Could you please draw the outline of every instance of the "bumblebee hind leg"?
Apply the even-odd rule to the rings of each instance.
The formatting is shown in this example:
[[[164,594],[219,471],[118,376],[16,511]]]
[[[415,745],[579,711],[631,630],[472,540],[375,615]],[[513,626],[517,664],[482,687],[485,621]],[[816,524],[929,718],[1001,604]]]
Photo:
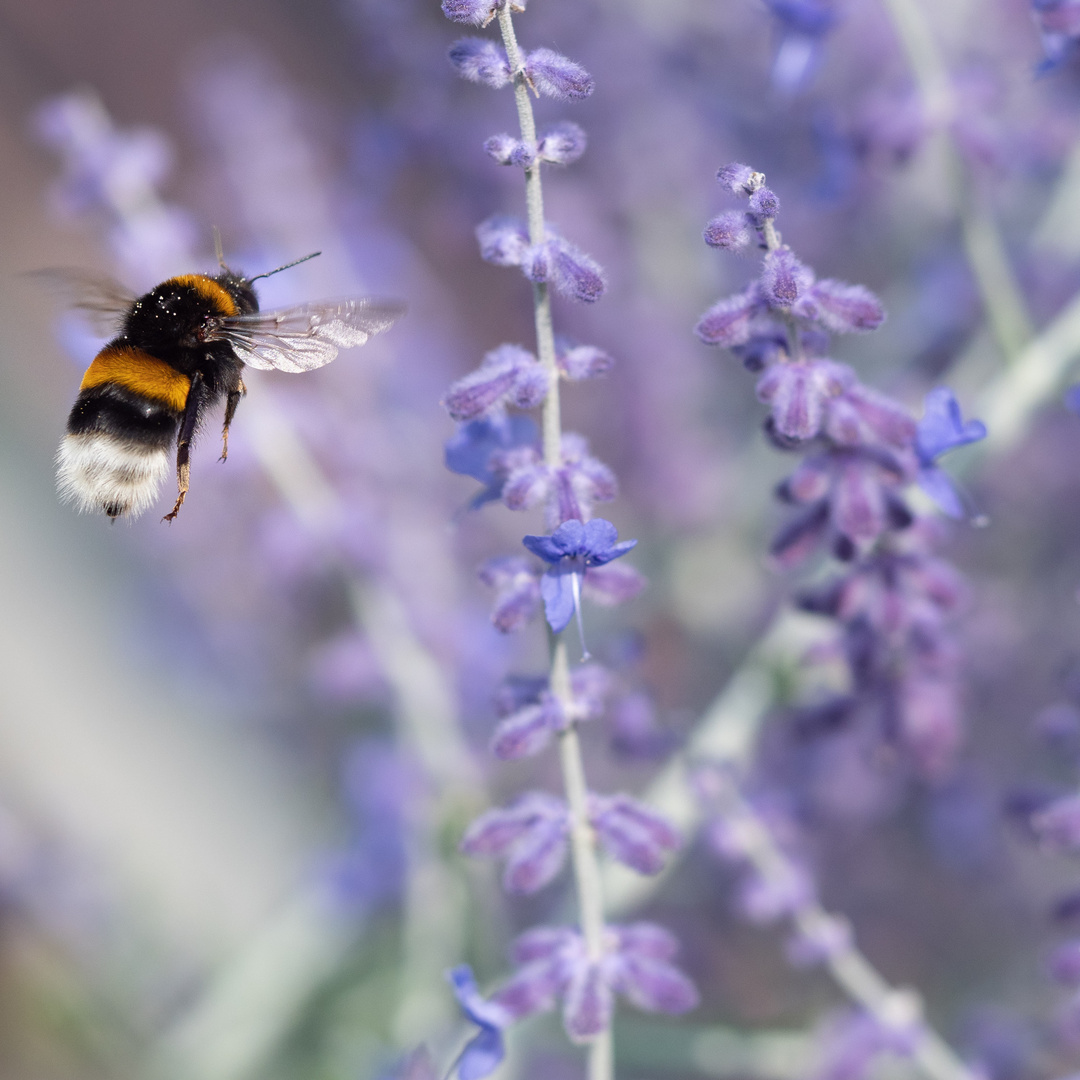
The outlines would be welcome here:
[[[227,460],[229,427],[233,419],[240,400],[247,392],[242,380],[238,378],[236,390],[228,391],[224,421],[222,432],[222,452],[219,460],[223,462]]]
[[[196,373],[192,379],[178,435],[177,448],[177,465],[178,497],[171,512],[165,515],[162,520],[171,522],[176,518],[189,490],[190,474],[190,447],[197,428],[206,393],[206,386],[201,374]]]

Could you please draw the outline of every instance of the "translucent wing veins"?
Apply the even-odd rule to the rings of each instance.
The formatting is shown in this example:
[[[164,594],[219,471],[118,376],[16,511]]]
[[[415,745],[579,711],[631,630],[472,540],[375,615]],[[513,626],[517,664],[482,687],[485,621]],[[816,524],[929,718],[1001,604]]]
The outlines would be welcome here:
[[[208,340],[227,340],[244,363],[257,369],[302,372],[321,367],[334,359],[340,349],[363,345],[371,335],[387,330],[403,314],[404,308],[400,303],[366,298],[354,298],[317,303],[310,303],[272,311],[219,319]]]

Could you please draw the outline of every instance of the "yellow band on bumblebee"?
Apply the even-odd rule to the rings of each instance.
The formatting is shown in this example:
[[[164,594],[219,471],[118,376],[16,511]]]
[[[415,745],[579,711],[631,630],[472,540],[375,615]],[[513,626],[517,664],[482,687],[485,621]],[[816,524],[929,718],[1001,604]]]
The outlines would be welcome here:
[[[190,378],[164,362],[143,351],[127,345],[103,348],[87,370],[80,386],[80,392],[107,383],[114,383],[179,412],[184,410],[190,388]]]
[[[196,274],[189,274],[175,277],[167,280],[161,287],[172,285],[186,286],[192,289],[212,306],[216,315],[225,316],[233,316],[238,314],[238,309],[232,296],[216,281],[206,275]]]

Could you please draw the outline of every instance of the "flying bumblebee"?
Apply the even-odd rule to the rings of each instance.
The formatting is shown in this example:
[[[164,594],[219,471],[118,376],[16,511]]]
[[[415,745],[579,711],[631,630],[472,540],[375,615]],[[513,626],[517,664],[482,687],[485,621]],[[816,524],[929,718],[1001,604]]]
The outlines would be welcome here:
[[[171,451],[175,443],[178,495],[165,521],[175,520],[189,489],[191,445],[208,410],[225,399],[221,461],[227,458],[229,428],[244,390],[243,367],[301,373],[332,362],[340,349],[363,345],[371,335],[388,329],[404,311],[399,303],[357,298],[302,305],[261,313],[252,283],[297,263],[249,278],[228,269],[218,255],[222,270],[218,275],[191,274],[170,278],[136,299],[111,282],[68,271],[49,271],[75,293],[76,306],[121,332],[99,351],[84,376],[57,455],[59,495],[85,512],[102,511],[110,518],[139,515],[153,503],[170,468]]]

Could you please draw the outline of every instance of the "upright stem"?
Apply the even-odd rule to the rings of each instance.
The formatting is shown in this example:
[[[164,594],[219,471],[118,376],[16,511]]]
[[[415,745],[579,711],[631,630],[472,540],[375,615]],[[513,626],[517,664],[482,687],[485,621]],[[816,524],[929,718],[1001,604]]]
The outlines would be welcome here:
[[[581,928],[589,958],[596,961],[603,955],[605,939],[603,894],[594,836],[589,814],[587,784],[576,723],[571,721],[560,736],[559,751],[570,820],[570,842]],[[546,283],[533,283],[533,296],[538,358],[549,374],[549,386],[542,412],[543,461],[554,469],[562,464],[559,372],[556,363],[550,293]],[[513,27],[510,4],[505,4],[499,11],[499,24],[510,67],[514,75],[514,91],[522,140],[532,144],[536,139],[536,128],[524,65]],[[540,161],[525,170],[527,218],[530,244],[543,243],[546,234]],[[560,636],[551,637],[550,689],[570,716],[571,692],[569,666],[566,643]],[[588,1043],[588,1080],[612,1080],[614,1073],[611,1034],[609,1029]]]

